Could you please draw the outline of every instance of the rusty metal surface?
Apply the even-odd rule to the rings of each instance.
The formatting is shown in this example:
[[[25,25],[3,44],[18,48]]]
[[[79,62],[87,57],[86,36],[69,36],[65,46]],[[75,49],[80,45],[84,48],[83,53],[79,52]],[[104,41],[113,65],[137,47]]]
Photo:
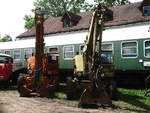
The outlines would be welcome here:
[[[41,77],[43,73],[42,72],[43,65],[42,61],[43,63],[42,59],[44,54],[44,41],[43,36],[44,30],[43,26],[44,20],[43,14],[37,14],[36,12],[35,16],[36,30],[36,42],[35,47],[36,45],[35,50],[35,70],[34,74],[35,78],[35,83],[34,81],[35,86],[39,84],[40,79],[40,75]]]
[[[21,97],[26,96],[33,92],[32,86],[33,76],[27,75],[23,75],[25,76],[20,76],[18,80],[18,85],[17,83],[18,87],[18,90]]]
[[[20,96],[27,96],[31,93],[38,93],[41,95],[39,96],[50,97],[52,98],[54,95],[54,89],[55,79],[50,76],[46,75],[48,71],[48,56],[46,55],[44,55],[44,44],[43,33],[44,29],[43,26],[44,18],[42,14],[35,14],[36,32],[35,52],[35,56],[33,56],[29,57],[28,62],[28,69],[32,70],[32,73],[30,75],[22,76],[23,77],[19,80],[18,81],[18,90],[20,94]],[[56,70],[51,70],[54,71]]]
[[[80,101],[79,106],[80,104],[82,108],[82,105],[89,104],[101,104],[106,105],[104,104],[111,105],[112,105],[112,102],[110,98],[105,90],[100,90],[102,91],[94,92],[96,91],[92,89],[94,88],[89,87],[85,89],[82,94],[80,98]]]
[[[83,92],[80,98],[80,102],[79,105],[90,104],[96,103],[101,104],[106,104],[111,105],[112,103],[110,98],[106,91],[104,82],[102,82],[102,74],[103,74],[101,70],[102,69],[101,56],[101,51],[100,53],[101,48],[102,38],[103,26],[106,21],[112,20],[113,11],[109,10],[104,6],[100,4],[99,3],[98,8],[96,8],[92,18],[91,24],[90,26],[88,35],[83,49],[83,59],[84,69],[83,73],[87,76],[88,76],[91,82],[88,86]],[[98,47],[100,48],[95,48]],[[97,52],[98,51],[100,52]]]

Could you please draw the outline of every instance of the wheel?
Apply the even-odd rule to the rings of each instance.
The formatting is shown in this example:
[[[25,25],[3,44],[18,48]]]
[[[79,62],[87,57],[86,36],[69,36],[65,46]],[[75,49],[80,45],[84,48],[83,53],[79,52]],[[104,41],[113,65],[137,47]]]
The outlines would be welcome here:
[[[110,81],[109,89],[110,91],[109,90],[109,95],[111,99],[116,100],[116,96],[117,90],[116,82],[113,80]]]
[[[18,72],[14,72],[11,77],[12,85],[16,85],[18,80],[19,74]]]
[[[148,75],[145,80],[145,88],[148,89],[150,88],[150,75]]]
[[[32,85],[31,86],[33,78],[29,76],[19,76],[17,82],[17,89],[20,94],[21,97],[29,96],[29,94],[33,92]]]
[[[10,88],[10,81],[9,80],[5,81],[4,80],[0,81],[0,89],[6,90]]]
[[[75,91],[75,87],[71,77],[68,77],[67,80],[67,88],[66,89],[67,99],[72,100],[74,99],[74,96],[76,92]]]
[[[23,78],[23,76],[19,76],[17,82],[17,89],[19,93],[21,93],[21,89],[23,86],[23,81],[24,83]]]

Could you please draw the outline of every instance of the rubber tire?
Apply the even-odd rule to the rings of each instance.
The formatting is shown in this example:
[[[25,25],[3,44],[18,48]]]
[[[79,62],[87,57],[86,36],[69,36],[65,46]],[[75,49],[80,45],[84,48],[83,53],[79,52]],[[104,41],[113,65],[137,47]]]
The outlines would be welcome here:
[[[111,99],[114,100],[116,100],[117,95],[116,97],[117,90],[117,86],[115,81],[113,80],[112,80],[109,87],[110,91],[110,95],[109,93]]]
[[[73,84],[72,79],[73,78],[69,77],[67,79],[67,85],[66,89],[67,99],[69,100],[73,100],[74,99],[75,91],[74,93],[75,88]]]
[[[17,89],[20,94],[20,90],[23,85],[23,76],[19,76],[17,80]]]

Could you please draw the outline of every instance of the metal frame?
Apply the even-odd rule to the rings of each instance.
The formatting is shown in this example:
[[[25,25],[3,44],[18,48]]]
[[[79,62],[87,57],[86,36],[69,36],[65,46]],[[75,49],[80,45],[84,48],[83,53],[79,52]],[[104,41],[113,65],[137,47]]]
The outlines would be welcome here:
[[[121,44],[121,58],[127,59],[128,58],[138,58],[138,41],[137,40],[133,40],[131,41],[122,41]],[[136,42],[137,46],[136,49],[137,51],[137,55],[134,57],[123,57],[122,51],[123,49],[122,44],[125,43],[130,43],[131,42]]]
[[[73,51],[73,56],[74,58],[74,45],[65,45],[67,46],[63,46],[63,59],[66,60],[72,60],[73,58],[65,58],[65,54],[64,56],[65,52],[64,48],[67,47],[72,47],[73,49],[72,53]]]
[[[22,56],[21,52],[21,48],[19,49],[13,49],[13,59],[17,61],[17,60],[21,60],[21,54]],[[16,50],[20,50],[19,51],[20,58],[19,59],[15,59],[14,56],[15,56],[15,52]]]
[[[148,41],[150,41],[150,40],[145,40],[143,42],[143,49],[144,57],[146,58],[150,58],[150,56],[145,56],[145,48],[146,50],[145,43]],[[150,49],[150,48],[149,47],[149,49]]]

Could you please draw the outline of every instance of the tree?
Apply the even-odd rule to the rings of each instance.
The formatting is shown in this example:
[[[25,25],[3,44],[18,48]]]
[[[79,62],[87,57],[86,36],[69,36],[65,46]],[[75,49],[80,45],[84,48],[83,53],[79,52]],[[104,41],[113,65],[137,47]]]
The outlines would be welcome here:
[[[131,2],[128,0],[94,0],[94,2],[99,3],[101,3],[108,7],[116,6],[121,5],[129,4]]]
[[[40,7],[45,13],[45,19],[49,18],[54,17],[62,16],[66,10],[67,11],[74,13],[79,13],[81,12],[90,10],[93,7],[84,1],[86,0],[36,0],[38,1],[34,2],[34,6],[36,7]],[[30,29],[35,25],[34,21],[34,17],[30,15],[25,15],[24,19],[25,21],[25,29]],[[32,12],[36,11],[34,10],[36,9],[32,9]]]
[[[24,29],[31,29],[34,25],[35,27],[34,17],[30,15],[25,15],[24,17],[25,23],[24,27],[26,28]]]
[[[3,42],[12,41],[12,37],[11,36],[6,34],[3,38],[0,39],[0,42]]]
[[[45,13],[45,19],[49,18],[54,17],[62,16],[66,10],[67,11],[74,13],[78,13],[88,11],[92,9],[93,7],[93,6],[85,2],[85,0],[36,0],[38,1],[34,2],[34,6],[36,7],[40,7]],[[93,0],[97,3],[101,3],[108,7],[119,5],[121,5],[129,3],[129,1],[127,0]],[[34,18],[33,16],[29,15],[25,15],[24,19],[25,21],[25,29],[30,29],[35,25]],[[36,11],[34,10],[36,9],[32,9],[32,12]]]

